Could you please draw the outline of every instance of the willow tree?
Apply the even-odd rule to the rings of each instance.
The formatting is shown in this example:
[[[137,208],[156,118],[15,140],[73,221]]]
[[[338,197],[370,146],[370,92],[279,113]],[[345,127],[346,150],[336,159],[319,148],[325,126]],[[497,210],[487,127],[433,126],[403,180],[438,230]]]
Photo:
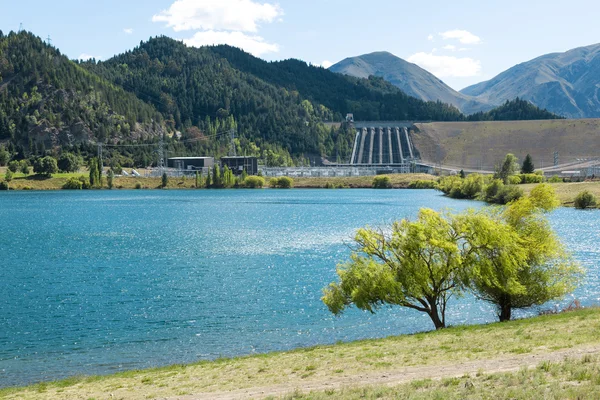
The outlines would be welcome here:
[[[444,328],[446,324],[445,314],[448,302],[451,297],[462,293],[463,249],[460,245],[460,233],[456,228],[452,216],[444,215],[429,209],[422,209],[415,221],[404,220],[394,223],[389,233],[368,228],[359,230],[354,239],[356,245],[349,262],[338,266],[339,283],[332,283],[324,291],[323,301],[332,313],[339,314],[347,307],[352,304],[361,309],[373,312],[382,305],[396,305],[426,313],[431,319],[436,329]]]
[[[542,184],[533,189],[529,196],[518,200],[503,208],[478,213],[480,219],[493,221],[494,230],[509,229],[514,237],[512,247],[501,249],[494,240],[482,246],[482,242],[489,240],[490,232],[472,224],[467,242],[474,250],[470,253],[472,267],[470,271],[468,284],[477,297],[497,306],[499,321],[510,321],[513,309],[522,309],[541,305],[549,301],[561,298],[576,288],[583,276],[583,271],[572,259],[552,229],[545,215],[560,204],[551,185]],[[465,226],[474,220],[466,218]]]

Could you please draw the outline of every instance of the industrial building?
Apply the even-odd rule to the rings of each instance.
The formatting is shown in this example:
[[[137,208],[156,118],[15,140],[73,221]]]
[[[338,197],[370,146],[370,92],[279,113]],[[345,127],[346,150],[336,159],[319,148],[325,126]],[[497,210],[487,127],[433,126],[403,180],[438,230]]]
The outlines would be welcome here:
[[[176,157],[168,159],[167,166],[178,170],[200,171],[206,168],[212,168],[214,164],[214,157]]]
[[[222,157],[221,162],[222,166],[228,166],[232,170],[235,175],[241,174],[245,170],[248,175],[256,175],[258,172],[258,157],[234,156],[229,156],[227,157]]]

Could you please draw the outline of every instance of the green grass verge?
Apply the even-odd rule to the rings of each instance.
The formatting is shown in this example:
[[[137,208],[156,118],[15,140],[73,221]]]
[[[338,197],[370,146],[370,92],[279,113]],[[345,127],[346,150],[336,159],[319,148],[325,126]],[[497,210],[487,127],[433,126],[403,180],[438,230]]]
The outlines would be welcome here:
[[[438,331],[373,340],[369,340],[230,359],[207,361],[185,366],[180,365],[140,371],[130,371],[107,376],[81,377],[24,387],[0,390],[0,399],[42,399],[105,398],[112,394],[115,398],[138,399],[168,397],[188,394],[267,386],[295,382],[299,385],[316,381],[373,373],[382,373],[409,366],[452,365],[459,362],[509,357],[521,354],[541,354],[553,351],[600,343],[600,309],[588,309],[579,311],[480,326],[460,326]]]

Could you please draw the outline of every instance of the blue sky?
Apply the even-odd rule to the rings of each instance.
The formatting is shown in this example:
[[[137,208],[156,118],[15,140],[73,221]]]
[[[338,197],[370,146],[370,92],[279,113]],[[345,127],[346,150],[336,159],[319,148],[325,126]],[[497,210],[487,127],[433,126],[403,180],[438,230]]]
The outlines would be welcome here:
[[[327,65],[347,57],[383,50],[418,64],[457,89],[491,78],[509,67],[546,53],[556,52],[600,42],[600,1],[568,1],[547,0],[461,1],[345,0],[112,0],[92,1],[72,0],[48,1],[30,0],[26,1],[6,1],[0,8],[0,29],[5,32],[18,29],[20,22],[28,30],[44,38],[50,35],[53,44],[71,58],[90,57],[105,59],[134,47],[141,41],[156,35],[166,35],[196,45],[225,42],[240,47],[267,60],[297,58],[316,64]]]

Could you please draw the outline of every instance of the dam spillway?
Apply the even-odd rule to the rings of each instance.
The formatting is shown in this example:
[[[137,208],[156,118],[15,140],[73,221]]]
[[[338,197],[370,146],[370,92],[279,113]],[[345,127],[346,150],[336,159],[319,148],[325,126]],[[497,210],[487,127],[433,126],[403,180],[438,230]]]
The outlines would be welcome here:
[[[411,137],[410,128],[413,123],[403,122],[396,123],[392,122],[358,122],[354,124],[356,132],[350,164],[355,165],[399,165],[408,163],[418,159],[418,153],[415,149]]]

